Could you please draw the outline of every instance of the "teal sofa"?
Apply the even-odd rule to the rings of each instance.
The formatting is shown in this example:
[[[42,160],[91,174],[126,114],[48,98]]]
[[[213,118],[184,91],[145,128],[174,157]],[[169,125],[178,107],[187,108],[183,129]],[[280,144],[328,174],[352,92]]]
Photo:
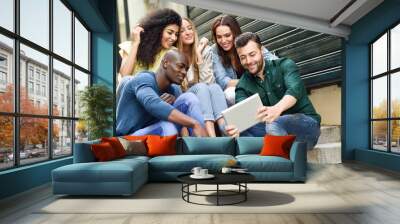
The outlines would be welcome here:
[[[95,141],[75,144],[74,163],[52,170],[52,185],[54,194],[81,195],[132,195],[142,186],[149,181],[153,182],[176,181],[176,177],[181,174],[190,172],[192,168],[198,166],[209,169],[210,172],[218,172],[226,165],[228,160],[235,159],[240,167],[247,168],[250,173],[254,175],[257,182],[304,182],[306,178],[306,147],[304,142],[294,142],[290,152],[290,159],[273,156],[258,156],[263,144],[263,137],[240,137],[236,139],[228,137],[208,138],[200,138],[186,137],[177,139],[177,155],[151,157],[141,156],[129,156],[121,159],[105,162],[96,162],[89,145],[99,142]]]

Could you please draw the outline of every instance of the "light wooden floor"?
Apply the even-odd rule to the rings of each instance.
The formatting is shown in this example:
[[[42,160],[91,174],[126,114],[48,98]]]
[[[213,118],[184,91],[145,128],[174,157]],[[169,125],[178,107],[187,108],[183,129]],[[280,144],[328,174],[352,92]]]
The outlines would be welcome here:
[[[367,204],[361,213],[353,214],[149,214],[36,214],[32,212],[38,208],[54,200],[49,184],[0,202],[0,223],[26,223],[30,224],[71,223],[82,223],[127,224],[131,223],[144,224],[184,224],[188,223],[199,224],[215,224],[226,223],[230,224],[277,223],[302,223],[306,224],[321,223],[359,223],[400,224],[400,173],[394,173],[357,163],[347,163],[336,165],[310,165],[308,176],[308,182],[316,183],[335,193],[347,201],[361,201]]]

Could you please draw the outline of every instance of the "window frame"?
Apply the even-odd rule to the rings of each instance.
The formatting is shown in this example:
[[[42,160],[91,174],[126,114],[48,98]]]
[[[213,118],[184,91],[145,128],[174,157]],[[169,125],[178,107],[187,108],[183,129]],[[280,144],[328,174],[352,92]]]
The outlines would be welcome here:
[[[49,5],[49,45],[48,49],[27,39],[20,35],[20,0],[14,0],[13,3],[14,16],[13,21],[14,30],[12,31],[0,26],[0,35],[12,39],[13,43],[12,62],[12,71],[14,86],[13,112],[4,112],[0,111],[0,116],[8,117],[12,117],[13,121],[13,150],[14,156],[13,166],[0,168],[0,172],[21,167],[45,162],[50,160],[63,158],[73,156],[75,139],[75,126],[80,117],[75,117],[75,108],[71,107],[71,114],[63,117],[61,113],[59,116],[53,115],[53,75],[53,60],[57,60],[71,67],[71,78],[70,82],[71,90],[71,105],[74,105],[76,92],[74,87],[75,77],[75,69],[79,70],[87,75],[89,80],[88,86],[92,85],[91,51],[92,47],[91,39],[92,35],[92,31],[78,14],[72,8],[65,0],[59,0],[71,13],[70,24],[71,22],[71,58],[67,59],[53,51],[53,31],[54,33],[53,24],[54,19],[53,16],[53,0],[47,0]],[[21,64],[20,47],[22,44],[39,52],[48,56],[48,68],[47,81],[45,89],[45,94],[48,98],[48,111],[46,115],[21,113],[20,108],[20,97],[21,83],[20,76]],[[43,118],[47,119],[48,125],[47,145],[48,155],[38,162],[34,162],[21,164],[20,151],[20,118]],[[55,156],[53,154],[55,147],[53,147],[53,123],[58,120],[71,121],[71,153],[67,155]],[[75,63],[75,18],[79,21],[88,32],[88,70]],[[33,79],[30,78],[29,70],[30,66],[27,62],[26,82],[33,81],[34,89],[36,83],[40,83],[42,87],[41,71],[39,75],[39,80],[36,81],[36,69],[38,68],[33,67]],[[44,97],[40,93],[38,96]]]
[[[395,68],[391,69],[391,32],[393,28],[400,25],[400,20],[399,20],[386,29],[368,44],[369,50],[369,150],[384,152],[394,154],[400,154],[400,152],[396,152],[392,151],[392,125],[391,125],[393,121],[400,121],[400,117],[392,117],[392,113],[391,90],[392,92],[391,83],[392,75],[394,75],[400,71],[400,67]],[[387,103],[386,108],[387,112],[385,118],[373,118],[373,81],[377,79],[382,77],[386,77],[387,95]],[[374,75],[373,72],[373,44],[378,40],[385,35],[387,33],[387,64],[387,68],[385,72]],[[373,123],[377,121],[386,121],[387,134],[386,145],[386,151],[381,150],[374,148]]]
[[[8,77],[7,71],[8,67],[8,57],[2,53],[0,53],[0,58],[2,58],[0,66],[0,86],[1,88],[4,84],[6,88],[6,86]],[[2,64],[3,62],[4,60],[4,65]],[[3,80],[3,76],[4,74],[4,78]]]

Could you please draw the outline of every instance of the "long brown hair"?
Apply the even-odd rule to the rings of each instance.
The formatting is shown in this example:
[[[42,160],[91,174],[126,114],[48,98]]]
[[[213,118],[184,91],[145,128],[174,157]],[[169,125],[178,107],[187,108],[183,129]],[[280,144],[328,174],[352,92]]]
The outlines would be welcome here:
[[[199,73],[198,60],[199,60],[197,56],[196,49],[198,45],[199,41],[198,34],[196,28],[194,24],[190,19],[186,18],[182,18],[182,20],[186,20],[192,27],[194,39],[194,41],[190,46],[190,54],[188,60],[189,60],[189,64],[193,65],[194,81],[194,83],[198,83],[200,78],[199,77]],[[185,91],[189,88],[189,84],[187,79],[186,77],[184,81],[181,85],[182,89]],[[181,38],[179,38],[178,43],[178,47],[179,51],[183,53],[184,45]]]
[[[218,54],[222,60],[224,67],[228,67],[232,66],[238,75],[239,76],[244,72],[244,68],[242,66],[240,62],[240,60],[233,43],[232,42],[233,47],[228,51],[230,52],[225,52],[219,44],[217,43],[216,32],[217,27],[222,26],[228,26],[230,29],[232,33],[233,37],[233,41],[234,43],[235,38],[241,34],[242,32],[238,23],[232,16],[226,15],[221,15],[215,19],[212,25],[212,33],[213,39],[217,47],[218,53]]]

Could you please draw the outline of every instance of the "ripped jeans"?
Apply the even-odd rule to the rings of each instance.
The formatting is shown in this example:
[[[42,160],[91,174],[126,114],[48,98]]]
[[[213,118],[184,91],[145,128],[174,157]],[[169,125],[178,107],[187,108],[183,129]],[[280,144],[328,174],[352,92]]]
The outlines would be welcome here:
[[[287,135],[291,134],[296,136],[296,141],[306,142],[308,150],[312,149],[317,143],[318,139],[320,135],[320,126],[318,122],[309,116],[299,113],[295,114],[282,115],[273,122],[268,124],[260,123],[252,127],[241,133],[241,136],[247,136],[262,137],[267,134],[270,135],[274,135],[278,136]]]

